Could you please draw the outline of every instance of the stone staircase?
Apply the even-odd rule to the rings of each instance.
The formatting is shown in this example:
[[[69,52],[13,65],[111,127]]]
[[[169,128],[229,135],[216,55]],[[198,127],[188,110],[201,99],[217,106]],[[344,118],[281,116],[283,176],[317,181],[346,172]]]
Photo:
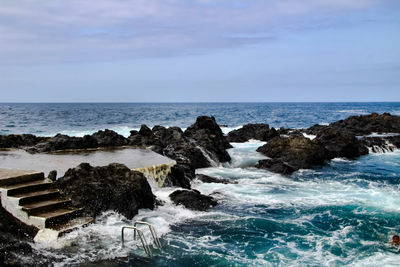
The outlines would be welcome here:
[[[25,224],[37,227],[39,231],[35,238],[35,242],[49,242],[57,238],[64,233],[69,232],[79,227],[85,226],[94,220],[90,217],[81,217],[82,209],[72,207],[71,203],[71,199],[63,198],[60,194],[59,190],[51,188],[52,181],[45,178],[43,172],[16,170],[0,169],[0,182],[1,204],[8,212]]]

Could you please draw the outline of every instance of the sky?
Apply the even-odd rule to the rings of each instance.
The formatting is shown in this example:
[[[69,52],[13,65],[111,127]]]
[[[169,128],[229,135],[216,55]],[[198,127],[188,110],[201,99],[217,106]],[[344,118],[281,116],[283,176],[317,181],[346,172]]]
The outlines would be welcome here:
[[[400,101],[400,1],[396,0],[152,0],[0,0],[0,102],[312,102],[369,101]]]

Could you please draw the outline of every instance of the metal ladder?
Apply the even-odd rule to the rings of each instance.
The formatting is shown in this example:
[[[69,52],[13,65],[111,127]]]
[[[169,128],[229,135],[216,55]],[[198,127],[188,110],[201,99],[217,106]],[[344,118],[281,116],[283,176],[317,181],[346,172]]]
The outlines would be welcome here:
[[[137,228],[137,225],[147,225],[153,238],[154,245],[159,249],[161,250],[162,248],[161,242],[160,242],[153,226],[149,223],[141,221],[134,222],[134,226],[123,226],[121,230],[122,248],[124,245],[125,240],[124,235],[125,229],[133,229],[134,231],[134,240],[136,240],[136,233],[137,233],[141,241],[144,250],[149,257],[151,257],[151,251],[146,240],[144,236],[143,231]]]

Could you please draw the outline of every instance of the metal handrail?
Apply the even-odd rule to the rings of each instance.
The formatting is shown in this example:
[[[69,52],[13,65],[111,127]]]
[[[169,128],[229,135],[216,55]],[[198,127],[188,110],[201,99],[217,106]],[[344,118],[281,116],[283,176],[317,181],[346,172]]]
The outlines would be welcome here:
[[[138,224],[146,225],[150,228],[149,229],[154,241],[154,243],[161,251],[162,247],[161,243],[160,241],[153,226],[149,223],[141,221],[136,221],[134,225],[135,228]],[[136,230],[134,233],[134,237],[136,240]]]
[[[145,238],[142,231],[135,226],[123,226],[121,230],[122,244],[123,247],[124,245],[124,230],[127,229],[133,229],[134,231],[134,238],[136,241],[136,231],[137,231],[143,247],[145,251],[148,256],[151,256],[151,252],[149,246],[148,246]]]

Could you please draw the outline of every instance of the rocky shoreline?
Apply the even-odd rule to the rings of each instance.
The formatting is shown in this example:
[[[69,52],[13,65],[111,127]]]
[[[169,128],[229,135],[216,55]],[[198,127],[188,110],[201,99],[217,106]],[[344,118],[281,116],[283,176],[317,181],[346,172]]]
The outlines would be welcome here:
[[[164,185],[182,188],[169,195],[173,203],[191,209],[204,211],[217,205],[217,201],[210,196],[206,196],[195,190],[191,190],[190,182],[196,178],[204,182],[233,183],[227,179],[223,180],[208,176],[195,174],[195,169],[208,167],[231,160],[227,149],[231,148],[230,142],[245,142],[252,139],[268,142],[256,150],[269,158],[258,162],[255,167],[282,174],[289,175],[297,170],[325,164],[328,160],[339,157],[354,159],[370,152],[389,151],[400,147],[400,117],[385,113],[381,114],[373,113],[369,115],[355,116],[326,125],[315,125],[306,129],[275,129],[266,124],[248,124],[225,135],[213,117],[202,116],[197,118],[196,122],[184,131],[178,127],[155,126],[151,129],[143,124],[139,131],[132,131],[128,139],[111,130],[100,131],[83,137],[73,137],[59,134],[53,137],[38,137],[30,134],[0,136],[0,148],[20,148],[32,153],[49,153],[62,150],[130,146],[137,147],[148,147],[157,153],[175,160],[177,164],[173,166]],[[129,219],[133,218],[141,208],[153,209],[159,204],[152,192],[149,184],[143,174],[130,170],[125,166],[117,163],[102,167],[93,167],[86,163],[69,170],[53,184],[64,196],[73,199],[76,207],[84,207],[84,213],[94,217],[107,210],[115,210]],[[30,242],[33,234],[32,229],[19,224],[2,208],[0,226],[9,225],[11,227],[2,227],[2,238],[0,244],[0,258],[7,264],[15,264],[15,258],[9,255],[23,252],[33,256],[32,250],[27,242]]]

